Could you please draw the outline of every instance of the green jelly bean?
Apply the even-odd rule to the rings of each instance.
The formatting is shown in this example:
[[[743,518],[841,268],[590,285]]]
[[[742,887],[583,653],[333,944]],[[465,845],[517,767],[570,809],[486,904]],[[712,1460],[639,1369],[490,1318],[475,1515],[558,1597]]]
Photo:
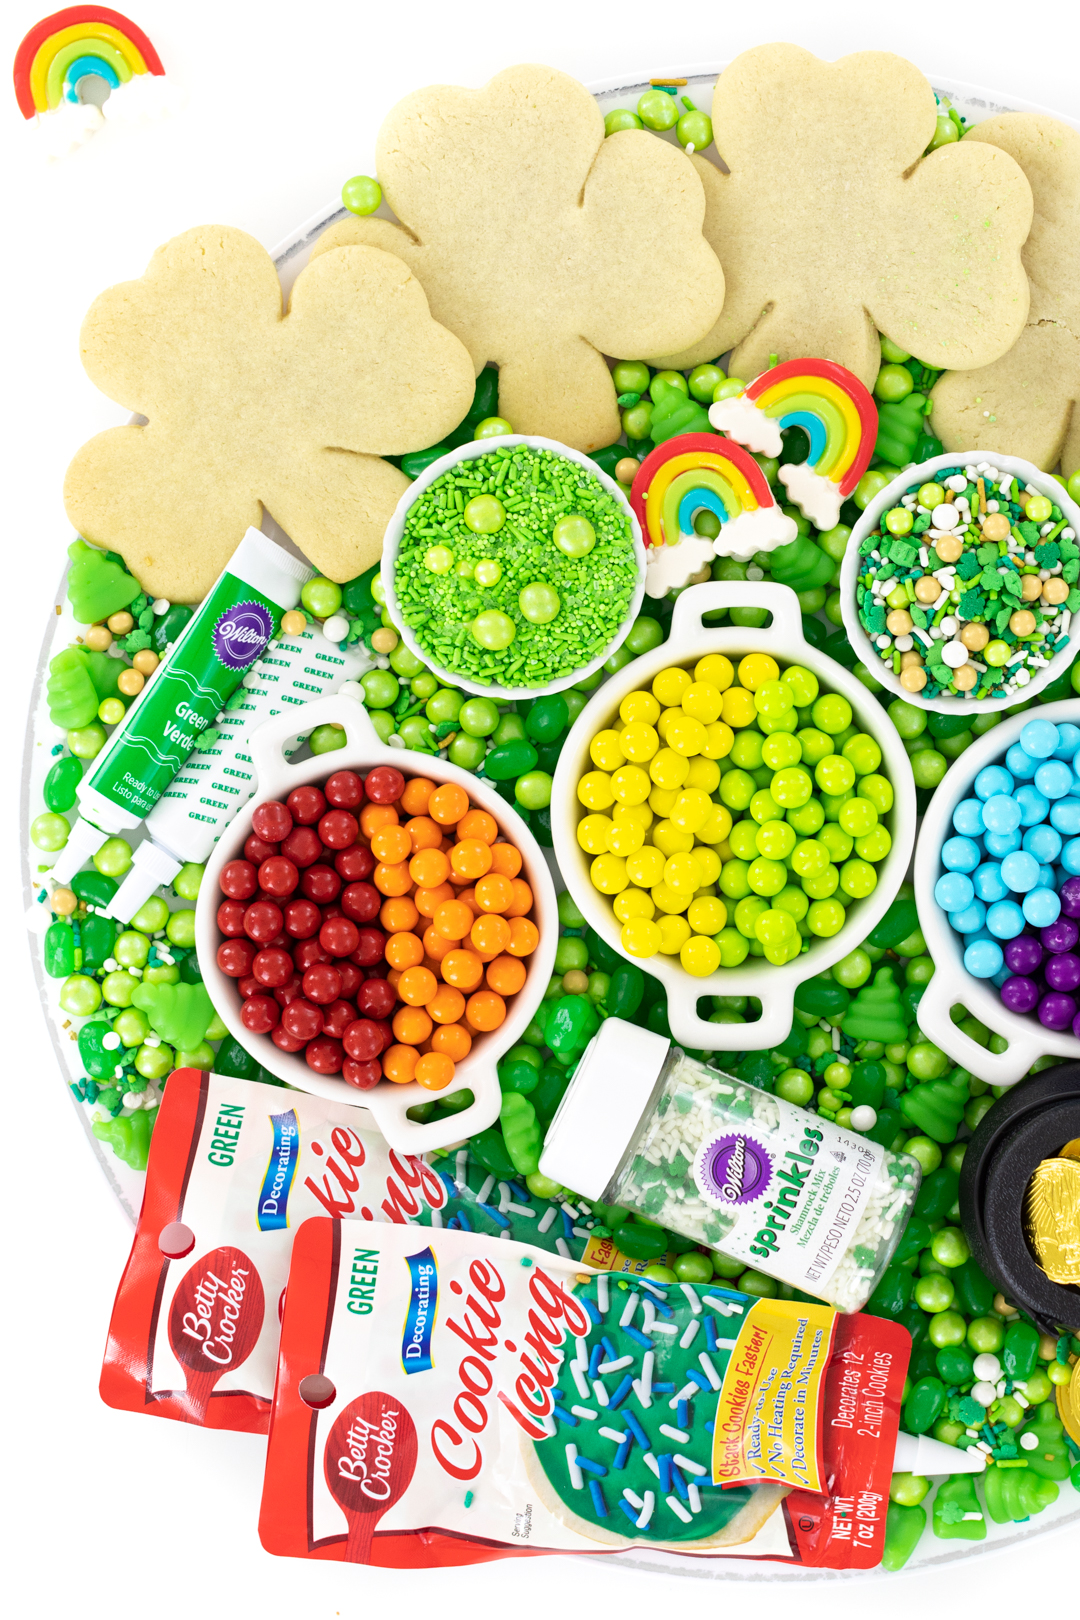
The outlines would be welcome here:
[[[43,798],[49,810],[62,813],[73,808],[76,802],[76,791],[83,775],[83,762],[70,754],[56,760],[48,772],[43,785]]]
[[[589,951],[589,962],[598,968],[613,975],[624,963],[624,959],[612,949],[606,943],[590,926],[585,936]]]
[[[96,623],[125,608],[142,593],[138,583],[117,560],[79,538],[67,549],[71,562],[67,582],[67,593],[73,616],[79,624]]]
[[[903,1132],[903,1118],[896,1109],[886,1108],[879,1111],[875,1125],[868,1131],[863,1133],[870,1140],[891,1150],[898,1136]]]
[[[620,1252],[630,1259],[649,1260],[659,1259],[666,1254],[669,1246],[668,1234],[662,1228],[635,1221],[628,1221],[616,1228],[612,1234],[613,1241]]]
[[[510,1158],[500,1131],[490,1127],[471,1138],[469,1144],[469,1152],[487,1171],[501,1178],[511,1177],[517,1173],[516,1167]]]
[[[78,1033],[78,1043],[80,1059],[88,1075],[96,1080],[113,1078],[115,1069],[121,1058],[120,1050],[107,1050],[102,1043],[111,1032],[111,1026],[104,1018],[86,1023]]]
[[[976,1493],[972,1475],[953,1475],[938,1487],[933,1506],[932,1526],[934,1535],[941,1539],[984,1540],[987,1534],[985,1519]]]
[[[161,656],[176,641],[193,615],[194,608],[183,604],[172,604],[161,617],[156,618],[151,634],[151,645],[153,650]]]
[[[531,1093],[530,1097],[541,1125],[546,1129],[553,1119],[564,1094],[570,1082],[571,1077],[568,1069],[556,1063],[549,1063],[544,1065],[536,1090]]]
[[[503,1093],[500,1110],[500,1119],[505,1147],[515,1170],[521,1174],[529,1174],[538,1170],[543,1137],[534,1107],[530,1101],[519,1092]]]
[[[118,889],[118,883],[112,878],[95,870],[87,870],[76,874],[72,880],[70,886],[78,899],[86,905],[101,909],[107,907]]]
[[[885,1540],[882,1558],[882,1568],[890,1572],[895,1572],[903,1568],[915,1549],[925,1529],[927,1518],[925,1509],[919,1505],[905,1506],[890,1500],[887,1512]]]
[[[44,967],[48,976],[58,978],[66,978],[75,971],[75,954],[74,931],[68,922],[58,921],[51,924],[45,935],[44,942]]]
[[[535,743],[547,743],[555,740],[565,731],[569,722],[569,710],[564,695],[557,693],[537,700],[531,706],[525,720],[526,736]]]
[[[605,1004],[609,1015],[629,1021],[633,1019],[644,999],[645,979],[641,970],[635,964],[624,964],[611,975]]]
[[[911,1272],[895,1261],[887,1267],[867,1304],[862,1308],[870,1315],[896,1319],[901,1315],[911,1299],[913,1280]]]
[[[922,1377],[914,1385],[903,1408],[903,1427],[908,1433],[921,1434],[927,1432],[940,1416],[946,1401],[945,1386],[938,1376]]]
[[[846,1013],[851,1001],[849,992],[831,979],[820,977],[812,977],[802,982],[796,989],[794,1003],[797,1010],[812,1015],[816,1018],[837,1018]]]
[[[493,781],[509,781],[535,769],[538,761],[537,750],[528,741],[516,740],[497,745],[486,757],[484,763],[486,775]]]
[[[982,1317],[992,1309],[996,1287],[984,1274],[973,1259],[969,1259],[952,1273],[958,1303],[968,1317]]]
[[[1012,1469],[996,1466],[986,1470],[982,1480],[987,1509],[992,1519],[999,1524],[1021,1521],[1039,1513],[1056,1501],[1059,1494],[1058,1487],[1051,1479],[1042,1477],[1027,1468]]]
[[[1035,1369],[1038,1357],[1039,1334],[1030,1323],[1020,1320],[1010,1324],[1006,1332],[1003,1350],[1002,1363],[1005,1376],[1014,1380],[1026,1380]]]
[[[217,1074],[251,1080],[255,1078],[259,1066],[255,1058],[234,1038],[231,1037],[223,1042],[218,1052],[214,1067]]]
[[[884,1064],[876,1060],[865,1060],[851,1066],[848,1080],[845,1087],[851,1098],[849,1107],[868,1106],[879,1111],[884,1100],[888,1075]]]
[[[942,1166],[924,1177],[914,1207],[914,1213],[929,1221],[941,1220],[957,1200],[959,1179],[956,1172]]]
[[[583,1051],[599,1028],[600,1020],[596,1009],[585,995],[567,995],[550,1003],[545,1022],[545,1042],[553,1053],[568,1055]]]
[[[917,908],[914,899],[898,898],[888,909],[884,916],[868,936],[870,944],[880,949],[888,950],[911,935],[918,925]]]
[[[973,1358],[966,1346],[958,1345],[939,1349],[934,1360],[940,1377],[947,1387],[964,1387],[974,1381]]]
[[[115,920],[97,913],[87,917],[81,924],[81,942],[83,954],[83,969],[88,972],[96,972],[112,954],[119,927]]]
[[[122,1115],[110,1120],[94,1123],[91,1128],[96,1138],[111,1147],[116,1157],[136,1171],[144,1171],[147,1165],[150,1140],[158,1110],[154,1108],[149,1110],[141,1109],[130,1115]]]

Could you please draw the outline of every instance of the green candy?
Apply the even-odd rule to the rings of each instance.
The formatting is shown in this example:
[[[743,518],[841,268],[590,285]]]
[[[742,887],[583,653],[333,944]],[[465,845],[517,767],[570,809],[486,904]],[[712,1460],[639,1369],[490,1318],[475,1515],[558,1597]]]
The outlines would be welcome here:
[[[911,391],[902,401],[883,401],[878,404],[878,433],[874,453],[880,459],[901,468],[916,460],[915,449],[925,421],[926,395]]]
[[[518,1172],[508,1153],[502,1136],[496,1128],[489,1128],[472,1137],[469,1142],[469,1153],[475,1159],[489,1172],[501,1178],[511,1177]]]
[[[214,1017],[214,1009],[208,993],[202,984],[176,983],[144,983],[132,993],[132,1004],[145,1013],[154,1031],[168,1044],[179,1050],[192,1051],[200,1046]]]
[[[51,924],[45,935],[44,942],[44,966],[48,977],[65,978],[76,971],[74,931],[68,922],[58,921]]]
[[[890,949],[909,937],[918,926],[918,915],[915,900],[907,898],[897,898],[868,937],[868,942],[876,948],[885,950]]]
[[[629,1021],[633,1020],[643,1001],[645,990],[645,978],[640,968],[632,964],[622,964],[611,976],[605,1003],[608,1014]]]
[[[844,1034],[853,1041],[871,1040],[887,1044],[905,1041],[907,1037],[907,1023],[904,1017],[900,992],[895,983],[893,969],[887,965],[877,970],[873,982],[862,987],[858,992],[844,1020]]]
[[[183,604],[172,604],[161,617],[155,618],[151,634],[151,648],[160,655],[164,655],[168,647],[176,641],[193,614],[194,609]]]
[[[633,1221],[626,1221],[612,1232],[612,1239],[619,1251],[630,1259],[654,1260],[666,1255],[669,1245],[669,1236],[662,1228]]]
[[[954,1070],[954,1078],[933,1080],[915,1086],[900,1096],[900,1111],[908,1122],[938,1143],[950,1143],[955,1140],[969,1096],[969,1077],[966,1070]]]
[[[1002,1366],[1006,1377],[1015,1380],[1026,1380],[1035,1369],[1038,1357],[1039,1334],[1030,1323],[1021,1320],[1010,1324],[1006,1333],[1002,1355]]]
[[[76,874],[70,885],[77,898],[86,905],[101,908],[107,907],[119,887],[115,880],[95,870],[87,870]]]
[[[253,1056],[232,1037],[222,1043],[215,1062],[215,1072],[222,1075],[250,1080],[254,1080],[259,1066]]]
[[[525,1175],[538,1171],[543,1137],[534,1107],[528,1099],[517,1091],[503,1094],[500,1110],[500,1120],[505,1148],[516,1172]]]
[[[778,547],[769,554],[769,565],[773,579],[800,593],[827,585],[831,580],[837,564],[809,538],[800,537],[784,546]]]
[[[868,1139],[882,1146],[891,1149],[894,1142],[903,1129],[903,1120],[897,1109],[886,1108],[879,1111],[877,1121],[872,1129],[864,1133]]]
[[[888,1075],[883,1064],[874,1059],[854,1064],[851,1068],[846,1089],[851,1098],[850,1107],[869,1106],[879,1111],[884,1100]]]
[[[499,782],[512,780],[536,768],[538,761],[537,749],[530,743],[523,740],[516,740],[494,747],[484,761],[485,773],[491,780]]]
[[[539,1079],[537,1068],[532,1064],[519,1059],[509,1062],[505,1056],[496,1066],[501,1089],[504,1094],[512,1092],[524,1095],[532,1093],[538,1087]]]
[[[957,1303],[968,1317],[982,1317],[991,1310],[996,1290],[994,1285],[984,1274],[974,1260],[970,1259],[951,1273],[956,1291]]]
[[[120,925],[110,918],[97,913],[86,918],[81,924],[80,932],[83,955],[83,971],[92,973],[98,971],[112,954]]]
[[[941,1539],[983,1540],[987,1536],[985,1518],[976,1494],[972,1475],[953,1475],[939,1486],[934,1500],[932,1524],[934,1535]],[[970,1513],[978,1517],[969,1519],[965,1516]]]
[[[600,1018],[593,1004],[584,995],[569,995],[557,999],[549,1005],[545,1023],[545,1040],[552,1053],[570,1055],[583,1051],[599,1028]]]
[[[141,1109],[128,1116],[122,1115],[110,1120],[94,1123],[91,1128],[95,1137],[110,1146],[116,1157],[136,1171],[146,1171],[151,1136],[158,1111],[156,1107],[149,1110]]]
[[[110,1051],[103,1046],[104,1038],[111,1033],[111,1025],[102,1018],[86,1023],[78,1033],[78,1043],[80,1059],[88,1075],[95,1080],[112,1079],[117,1065],[121,1060],[122,1055],[119,1048]]]
[[[556,1064],[546,1064],[543,1069],[536,1090],[531,1093],[530,1097],[541,1125],[546,1129],[553,1119],[571,1078],[568,1069]]]
[[[814,977],[804,981],[797,987],[794,998],[794,1005],[798,1011],[813,1015],[817,1019],[843,1016],[851,1005],[851,997],[848,991],[831,979],[820,977]]]
[[[61,814],[74,807],[77,795],[76,791],[83,775],[83,762],[70,754],[56,760],[48,772],[43,785],[43,798],[48,809]]]
[[[1058,1486],[1051,1479],[1042,1477],[1027,1468],[1012,1469],[996,1466],[987,1470],[983,1478],[983,1486],[987,1509],[995,1522],[1001,1524],[1023,1520],[1042,1511],[1056,1501],[1059,1494]]]
[[[85,655],[87,669],[94,686],[99,703],[119,695],[119,679],[126,666],[122,660],[111,657],[105,652],[90,650]]]
[[[1029,1468],[1036,1474],[1048,1480],[1061,1481],[1069,1477],[1071,1458],[1063,1438],[1063,1427],[1052,1403],[1046,1403],[1036,1409],[1035,1419],[1021,1430],[1018,1439],[1027,1434],[1034,1434],[1038,1442],[1037,1448],[1030,1450],[1020,1449],[1019,1454],[1027,1460]]]
[[[67,549],[71,563],[67,583],[67,593],[73,616],[81,624],[96,623],[127,607],[142,592],[138,582],[116,561],[79,538]]]
[[[624,959],[618,954],[589,926],[586,930],[585,938],[589,954],[588,959],[590,964],[612,976],[624,963]]]
[[[905,1227],[893,1256],[892,1265],[917,1257],[930,1244],[932,1236],[928,1221],[914,1214]]]
[[[55,656],[50,662],[46,693],[50,717],[53,724],[66,730],[79,729],[89,726],[96,718],[99,699],[89,668],[86,651],[75,647],[68,647]]]
[[[654,401],[650,427],[650,436],[654,445],[659,445],[673,437],[693,433],[712,433],[712,429],[707,412],[703,406],[692,400],[677,387],[654,377],[650,390]]]
[[[925,1509],[919,1505],[905,1506],[890,1501],[887,1512],[886,1529],[881,1568],[893,1573],[904,1567],[918,1543],[925,1529],[927,1518]]]
[[[974,1382],[973,1358],[969,1350],[964,1346],[951,1346],[938,1350],[935,1361],[939,1376],[948,1387],[964,1387]]]
[[[946,1400],[945,1386],[937,1375],[919,1378],[912,1388],[903,1409],[903,1427],[909,1433],[918,1435],[927,1432],[939,1418],[944,1408]]]
[[[957,1200],[959,1180],[958,1174],[944,1165],[923,1178],[914,1208],[914,1213],[929,1221],[941,1220]]]
[[[887,1267],[867,1304],[862,1308],[870,1315],[895,1319],[899,1318],[910,1301],[913,1284],[913,1277],[910,1271],[895,1261]]]
[[[542,744],[553,742],[565,731],[569,722],[569,708],[564,694],[554,694],[536,700],[530,707],[525,719],[526,736],[535,743]]]

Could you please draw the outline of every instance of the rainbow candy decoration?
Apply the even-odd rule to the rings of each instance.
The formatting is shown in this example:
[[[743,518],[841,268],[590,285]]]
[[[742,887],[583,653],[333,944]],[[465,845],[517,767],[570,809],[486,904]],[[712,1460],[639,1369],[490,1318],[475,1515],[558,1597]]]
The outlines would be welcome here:
[[[796,426],[808,433],[811,451],[805,463],[782,466],[779,475],[795,505],[820,529],[829,529],[838,524],[841,504],[853,493],[872,457],[877,435],[877,411],[872,396],[857,377],[838,363],[818,359],[798,359],[782,363],[759,375],[741,394],[713,404],[708,415],[713,426],[753,451],[778,457],[782,449],[781,431]]]
[[[647,543],[646,594],[657,598],[676,586],[685,585],[703,564],[718,555],[747,559],[760,551],[768,551],[797,537],[797,524],[779,509],[760,466],[744,448],[713,434],[689,434],[670,438],[650,453],[640,466],[629,499]],[[705,509],[718,516],[722,530],[714,542],[694,533],[694,519]]]
[[[123,15],[99,6],[74,6],[48,16],[32,28],[19,45],[14,64],[14,85],[19,107],[26,119],[59,109],[66,102],[79,105],[79,80],[90,74],[103,78],[112,91],[145,74],[164,76],[164,68],[156,51],[144,32]]]

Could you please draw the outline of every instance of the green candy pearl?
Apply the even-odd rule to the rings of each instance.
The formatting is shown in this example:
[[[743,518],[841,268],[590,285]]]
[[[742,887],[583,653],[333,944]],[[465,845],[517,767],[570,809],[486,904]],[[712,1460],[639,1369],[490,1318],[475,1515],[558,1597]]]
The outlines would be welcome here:
[[[512,643],[516,635],[516,628],[511,619],[504,613],[496,609],[489,609],[479,614],[471,626],[471,634],[478,644],[488,650],[502,651]]]
[[[343,206],[350,212],[359,216],[366,216],[376,211],[382,201],[382,192],[378,181],[366,175],[359,175],[351,178],[343,185],[341,195]]]
[[[556,618],[561,608],[561,600],[556,590],[545,582],[539,581],[527,585],[521,592],[518,600],[520,609],[524,617],[532,624],[547,624]]]

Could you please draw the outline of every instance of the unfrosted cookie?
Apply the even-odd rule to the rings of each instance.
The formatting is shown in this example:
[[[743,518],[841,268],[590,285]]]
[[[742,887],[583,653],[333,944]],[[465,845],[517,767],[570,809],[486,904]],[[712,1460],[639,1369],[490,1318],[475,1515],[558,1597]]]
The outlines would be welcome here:
[[[108,397],[149,419],[147,425],[114,427],[85,444],[68,468],[64,493],[69,519],[87,540],[120,553],[147,593],[185,603],[202,599],[250,525],[259,526],[264,506],[317,568],[338,582],[356,576],[378,559],[386,524],[409,480],[380,456],[422,448],[453,428],[467,410],[473,393],[473,367],[462,344],[432,319],[421,287],[402,262],[374,248],[351,248],[326,255],[299,274],[285,314],[276,268],[262,245],[238,229],[211,226],[190,230],[157,250],[143,278],[111,287],[94,302],[81,329],[82,359],[89,376]]]
[[[986,144],[1013,157],[1026,174],[1034,196],[1035,216],[1022,256],[1032,290],[1028,322],[1012,350],[991,365],[972,372],[946,374],[933,391],[932,429],[949,451],[995,450],[1019,456],[1047,470],[1061,464],[1067,478],[1080,466],[1080,214],[1080,133],[1042,114],[1008,113],[981,122],[964,137],[964,144]]]
[[[343,220],[326,231],[315,252],[361,241],[384,248],[406,261],[427,292],[433,315],[466,343],[478,373],[487,361],[499,364],[499,412],[521,433],[544,435],[585,451],[608,445],[621,434],[615,391],[603,355],[639,356],[692,343],[712,326],[723,302],[723,273],[702,232],[705,197],[687,157],[645,131],[627,130],[605,139],[601,114],[585,87],[555,69],[526,65],[505,70],[480,90],[438,85],[411,94],[389,114],[376,145],[379,182],[401,225],[371,218]]]
[[[655,362],[682,369],[734,349],[729,369],[738,377],[753,378],[777,358],[812,356],[838,361],[871,387],[879,365],[878,329],[928,365],[964,369],[988,364],[1006,351],[1022,331],[1029,297],[1019,254],[1031,222],[1031,194],[1023,174],[1005,152],[963,141],[921,156],[936,131],[936,103],[930,84],[914,66],[894,54],[865,51],[828,64],[793,45],[766,45],[743,53],[718,77],[712,113],[716,147],[729,171],[727,175],[699,155],[692,159],[707,191],[705,234],[723,264],[727,291],[721,319],[699,343]]]

